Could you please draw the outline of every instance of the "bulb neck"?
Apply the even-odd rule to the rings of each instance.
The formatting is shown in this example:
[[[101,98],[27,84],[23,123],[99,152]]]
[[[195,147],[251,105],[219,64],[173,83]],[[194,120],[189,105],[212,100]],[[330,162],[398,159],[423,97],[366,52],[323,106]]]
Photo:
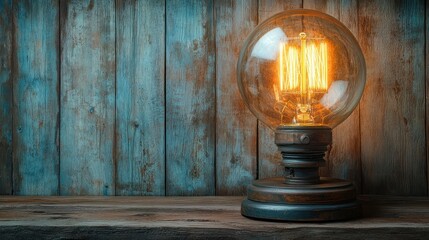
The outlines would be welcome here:
[[[325,164],[325,154],[329,146],[332,142],[332,129],[326,126],[279,126],[275,132],[275,142],[282,156],[282,164],[285,168],[285,183],[290,184],[316,184],[320,182],[319,167],[324,166]]]

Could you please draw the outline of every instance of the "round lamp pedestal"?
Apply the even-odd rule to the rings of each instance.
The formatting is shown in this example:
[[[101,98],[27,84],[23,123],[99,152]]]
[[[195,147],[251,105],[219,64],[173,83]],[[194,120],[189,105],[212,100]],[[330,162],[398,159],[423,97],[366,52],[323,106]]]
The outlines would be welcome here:
[[[309,127],[302,126],[298,127],[277,127],[275,141],[282,154],[282,163],[285,168],[285,177],[271,178],[254,181],[248,188],[247,197],[242,203],[241,212],[246,217],[269,220],[290,221],[331,221],[357,218],[360,214],[360,208],[356,198],[356,190],[352,183],[344,180],[331,178],[320,178],[318,169],[324,164],[324,156],[328,146],[332,141],[332,132],[330,128],[322,126],[313,126]]]

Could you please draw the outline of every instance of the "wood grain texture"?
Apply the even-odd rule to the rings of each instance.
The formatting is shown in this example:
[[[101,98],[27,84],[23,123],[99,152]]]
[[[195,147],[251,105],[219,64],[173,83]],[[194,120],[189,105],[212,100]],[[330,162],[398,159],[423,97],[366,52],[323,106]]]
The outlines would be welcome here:
[[[13,83],[13,100],[14,104],[13,115],[14,126],[13,135],[14,149],[13,153],[14,193],[18,195],[58,195],[58,169],[59,159],[58,136],[59,127],[58,116],[59,111],[58,94],[59,78],[58,80],[59,62],[58,55],[59,51],[58,38],[59,27],[58,16],[59,12],[57,0],[45,2],[27,0],[27,1],[14,1],[14,13],[16,50],[16,76]]]
[[[360,133],[359,110],[359,105],[354,111],[344,122],[333,129],[333,141],[325,167],[320,168],[321,176],[329,176],[349,180],[354,182],[358,193],[361,191],[361,162]],[[304,0],[303,5],[304,8],[317,10],[328,14],[336,18],[348,28],[354,35],[357,40],[358,26],[358,20],[357,1],[336,1]]]
[[[61,3],[61,124],[61,162],[60,166],[61,194],[66,195],[110,195],[115,194],[115,179],[113,155],[114,147],[115,91],[115,16],[114,1],[94,1],[70,1]]]
[[[367,62],[367,84],[360,107],[342,124],[334,130],[334,144],[327,167],[321,174],[351,179],[367,193],[403,195],[428,195],[429,147],[428,143],[429,95],[429,40],[429,4],[423,0],[403,1],[252,0],[160,1],[109,0],[101,1],[58,1],[0,0],[0,194],[28,194],[55,195],[59,193],[58,182],[64,195],[129,195],[164,195],[166,187],[168,195],[242,194],[248,181],[255,177],[263,178],[282,174],[283,170],[278,164],[280,156],[274,143],[273,131],[260,122],[255,128],[255,119],[242,104],[235,85],[236,57],[246,36],[256,24],[283,10],[304,7],[324,11],[341,20],[358,38]]]
[[[12,194],[13,185],[12,174],[12,143],[13,121],[12,114],[13,107],[12,68],[12,35],[13,25],[11,20],[13,15],[12,8],[12,0],[1,0],[0,3],[0,77],[0,195],[7,195]]]
[[[429,200],[425,198],[398,198],[374,196],[364,196],[360,198],[362,203],[363,215],[361,219],[341,222],[321,223],[287,223],[251,220],[240,215],[240,203],[243,197],[82,197],[51,197],[47,198],[21,197],[4,197],[0,199],[0,234],[3,239],[64,239],[170,239],[174,238],[199,239],[390,239],[426,239],[429,232]]]
[[[360,109],[363,185],[363,193],[370,193],[400,195],[427,195],[426,162],[425,117],[425,54],[423,50],[425,45],[424,21],[425,5],[424,1],[409,1],[405,2],[383,1],[359,1],[359,36],[360,44],[364,52],[367,64],[367,82]]]
[[[116,76],[117,80],[116,87],[116,164],[116,195],[165,195],[165,133],[164,68],[165,46],[165,2],[157,0],[150,1],[118,0],[116,4]]]
[[[425,55],[426,57],[425,66],[426,90],[425,88],[426,94],[426,125],[426,163],[427,167],[426,172],[427,183],[427,187],[428,197],[429,195],[429,143],[428,145],[429,137],[429,126],[428,122],[429,118],[429,69],[428,65],[429,61],[429,4],[426,0],[426,10],[425,23],[426,29],[425,28],[426,37],[426,48]]]
[[[166,1],[166,117],[166,195],[213,195],[215,191],[215,108],[216,104],[215,97],[215,56],[213,6],[212,1]]]
[[[258,171],[258,175],[259,179],[264,178],[278,176],[283,176],[284,168],[280,165],[281,155],[277,147],[274,142],[274,131],[260,121],[258,121]],[[259,22],[260,23],[277,13],[281,12],[285,10],[293,9],[302,8],[302,1],[300,0],[287,1],[277,0],[259,0],[258,14]]]
[[[242,45],[247,37],[257,24],[257,1],[240,0],[242,1],[230,0],[216,1],[215,11],[216,15],[216,98],[216,182],[216,195],[241,195],[246,193],[246,187],[252,180],[256,178],[257,152],[257,120],[251,112],[246,107],[238,89],[236,67],[239,54]]]

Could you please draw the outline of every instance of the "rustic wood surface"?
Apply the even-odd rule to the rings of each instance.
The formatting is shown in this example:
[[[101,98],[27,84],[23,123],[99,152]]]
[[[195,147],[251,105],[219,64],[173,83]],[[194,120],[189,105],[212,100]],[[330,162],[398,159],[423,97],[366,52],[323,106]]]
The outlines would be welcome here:
[[[216,90],[217,109],[216,116],[216,177],[216,195],[242,195],[246,193],[247,184],[252,180],[256,178],[257,154],[257,119],[243,103],[238,89],[237,80],[236,65],[241,47],[248,34],[253,30],[257,23],[257,8],[256,1],[240,0],[241,1],[229,0],[216,1],[216,60]]]
[[[298,223],[272,222],[252,220],[240,215],[240,204],[243,197],[12,197],[2,196],[0,200],[0,233],[2,239],[79,238],[103,239],[134,238],[168,239],[174,238],[205,239],[209,238],[222,239],[271,239],[275,238],[290,239],[425,239],[429,233],[429,198],[365,196],[360,197],[364,216],[360,219],[342,222],[320,223]]]
[[[426,3],[426,15],[425,22],[426,30],[425,28],[426,38],[426,46],[425,50],[426,50],[425,54],[426,58],[425,74],[426,80],[426,128],[426,153],[427,167],[426,171],[427,179],[427,186],[428,196],[429,194],[429,146],[428,142],[429,130],[429,126],[428,122],[429,116],[429,110],[428,112],[429,106],[429,67],[426,66],[429,62],[429,4]]]
[[[427,172],[425,128],[425,77],[425,33],[424,29],[425,19],[425,1],[411,1],[397,2],[380,0],[359,2],[359,40],[365,56],[367,68],[367,82],[361,103],[360,113],[362,160],[362,184],[364,193],[376,193],[406,195],[427,195]]]
[[[136,1],[132,0],[78,1],[58,1],[0,0],[0,194],[43,195],[241,195],[252,179],[281,175],[280,156],[274,143],[273,131],[254,119],[238,95],[235,79],[235,66],[241,44],[258,23],[285,9],[312,8],[332,15],[344,23],[359,40],[367,62],[367,84],[361,104],[348,119],[333,131],[333,145],[327,165],[322,174],[351,179],[365,193],[401,195],[427,195],[429,186],[428,107],[429,85],[427,65],[429,53],[428,3],[423,0],[397,1],[276,0],[242,1],[216,0],[196,1]]]
[[[354,182],[358,193],[361,193],[361,157],[360,138],[359,105],[350,116],[342,123],[333,129],[333,142],[324,168],[320,168],[321,176],[330,176],[349,180]],[[357,0],[345,1],[332,1],[326,0],[322,1],[318,0],[303,0],[303,6],[304,8],[317,10],[328,14],[336,18],[344,24],[354,35],[357,39],[358,33],[358,23]]]
[[[12,2],[9,0],[0,0],[0,9],[2,9],[0,16],[0,94],[0,170],[0,194],[12,194],[13,185],[12,172],[12,148],[13,120],[11,112],[13,107],[12,82],[13,84],[12,76],[13,78],[12,72],[12,44],[13,28],[11,19],[12,17]]]
[[[122,0],[116,2],[116,80],[116,127],[115,131],[116,141],[116,195],[165,195],[165,100],[164,89],[165,30],[164,13],[165,9],[164,1],[155,0],[147,1]]]
[[[166,108],[166,195],[213,195],[215,191],[215,109],[216,104],[215,97],[215,50],[213,2],[208,0],[178,1],[178,0],[166,2]]]
[[[15,2],[14,9],[15,43],[16,65],[13,82],[13,146],[13,190],[16,195],[58,195],[58,186],[59,148],[58,144],[59,130],[59,103],[58,99],[59,79],[59,44],[58,40],[59,32],[59,14],[58,1],[50,1],[46,2],[26,0]]]
[[[115,194],[115,167],[113,154],[114,150],[115,95],[115,13],[113,1],[70,1],[61,3],[61,100],[60,155],[61,159],[60,168],[60,190],[62,195],[110,195]]]

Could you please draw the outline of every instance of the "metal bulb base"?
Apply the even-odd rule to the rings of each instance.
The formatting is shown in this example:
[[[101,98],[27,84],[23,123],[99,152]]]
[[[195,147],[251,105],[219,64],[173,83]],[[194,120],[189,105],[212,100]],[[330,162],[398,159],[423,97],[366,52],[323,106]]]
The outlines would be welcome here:
[[[360,217],[360,206],[356,199],[356,191],[353,183],[339,179],[319,177],[319,167],[324,165],[324,156],[328,146],[332,141],[332,132],[330,128],[322,126],[301,126],[299,127],[280,127],[276,129],[275,141],[282,155],[282,164],[285,168],[284,177],[263,179],[254,181],[248,188],[247,197],[242,203],[241,212],[243,216],[259,219],[283,221],[306,221],[310,222],[346,220]]]

